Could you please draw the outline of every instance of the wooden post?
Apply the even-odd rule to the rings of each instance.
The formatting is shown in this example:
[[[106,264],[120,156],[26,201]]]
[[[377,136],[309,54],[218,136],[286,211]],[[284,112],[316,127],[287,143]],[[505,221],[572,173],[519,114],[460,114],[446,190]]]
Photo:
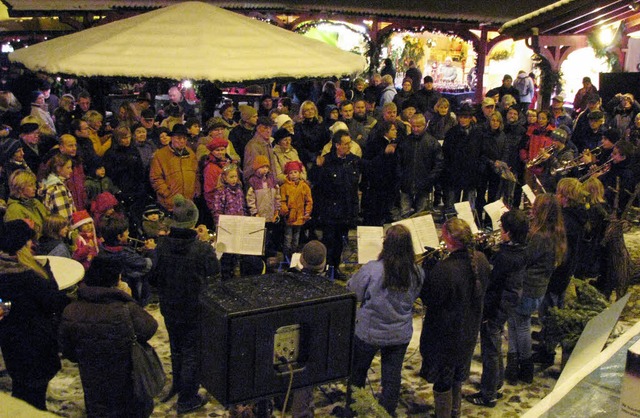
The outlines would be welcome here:
[[[483,96],[483,80],[485,69],[485,62],[487,54],[487,46],[488,30],[485,24],[481,24],[481,33],[477,51],[476,76],[476,80],[475,103],[481,103]],[[465,76],[463,73],[463,80]]]

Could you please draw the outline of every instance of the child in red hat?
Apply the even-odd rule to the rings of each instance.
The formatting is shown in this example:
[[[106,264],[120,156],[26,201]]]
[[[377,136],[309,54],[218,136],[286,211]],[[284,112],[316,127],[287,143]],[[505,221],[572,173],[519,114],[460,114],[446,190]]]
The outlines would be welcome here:
[[[75,249],[72,255],[73,259],[81,263],[85,269],[88,269],[93,259],[98,253],[98,242],[95,228],[93,220],[86,210],[83,210],[72,213],[72,230],[77,232],[74,241],[75,245]]]

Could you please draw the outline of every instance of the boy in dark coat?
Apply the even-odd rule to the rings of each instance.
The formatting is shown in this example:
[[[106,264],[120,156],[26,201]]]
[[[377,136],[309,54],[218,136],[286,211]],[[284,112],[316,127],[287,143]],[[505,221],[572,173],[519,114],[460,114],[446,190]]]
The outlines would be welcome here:
[[[161,313],[164,317],[170,343],[172,368],[172,386],[170,391],[163,399],[164,403],[178,393],[177,410],[179,414],[185,413],[198,409],[206,403],[206,399],[198,394],[198,380],[201,309],[198,301],[200,294],[208,284],[220,279],[220,267],[212,246],[207,242],[201,240],[201,236],[206,238],[208,234],[198,232],[195,228],[199,213],[194,203],[177,194],[174,198],[173,223],[169,235],[160,237],[157,249],[158,260],[153,278],[154,284],[158,287]]]

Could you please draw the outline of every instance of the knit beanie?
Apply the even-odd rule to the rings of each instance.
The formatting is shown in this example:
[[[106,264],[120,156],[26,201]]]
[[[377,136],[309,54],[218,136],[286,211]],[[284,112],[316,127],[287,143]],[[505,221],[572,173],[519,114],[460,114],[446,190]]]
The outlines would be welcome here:
[[[43,94],[41,91],[37,90],[33,91],[32,92],[30,98],[30,103],[36,103],[36,100],[41,96],[43,96]]]
[[[174,207],[173,212],[173,222],[172,226],[179,228],[185,228],[187,229],[195,227],[199,216],[199,212],[192,200],[186,199],[183,195],[179,194],[173,198]]]
[[[19,219],[7,222],[0,226],[0,251],[4,252],[10,255],[15,255],[17,251],[24,247],[27,242],[35,237],[35,232],[25,220]]]
[[[215,138],[206,145],[206,146],[209,151],[213,151],[218,148],[227,148],[229,141],[223,138]]]
[[[241,116],[241,119],[246,122],[250,120],[253,116],[257,115],[257,110],[251,106],[247,105],[240,105],[239,108]]]
[[[303,169],[302,163],[299,161],[294,160],[286,163],[284,169],[284,173],[288,175],[290,171],[295,170],[302,172],[302,167]]]
[[[282,128],[283,125],[288,122],[292,122],[292,119],[286,114],[280,114],[282,115],[278,115],[275,119],[275,123],[278,129]]]
[[[326,262],[326,255],[327,251],[325,246],[320,241],[312,240],[307,243],[303,248],[300,259],[301,264],[305,268],[319,273],[325,270]]]
[[[109,192],[103,192],[98,195],[91,204],[91,208],[90,209],[92,214],[103,214],[108,210],[117,206],[119,202],[113,194]]]
[[[255,157],[255,158],[252,165],[252,168],[256,171],[260,168],[265,166],[270,167],[269,157],[263,155],[259,155]]]

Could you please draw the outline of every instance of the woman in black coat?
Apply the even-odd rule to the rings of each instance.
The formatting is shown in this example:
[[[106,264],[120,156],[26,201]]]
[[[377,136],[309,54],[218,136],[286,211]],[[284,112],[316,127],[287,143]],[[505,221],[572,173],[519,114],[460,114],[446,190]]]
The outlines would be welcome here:
[[[46,410],[46,392],[48,384],[60,368],[58,353],[56,322],[55,317],[60,314],[69,301],[64,292],[59,291],[56,282],[52,279],[45,279],[38,273],[18,260],[18,251],[29,244],[35,233],[24,220],[14,220],[6,223],[0,227],[0,297],[3,301],[12,303],[9,313],[4,312],[0,325],[0,346],[7,370],[12,380],[12,396],[23,400],[41,410]]]
[[[473,250],[473,238],[469,225],[459,218],[451,218],[443,225],[442,236],[450,253],[449,257],[437,263],[426,276],[421,297],[427,309],[425,314],[420,342],[420,350],[423,360],[420,375],[433,384],[436,418],[460,416],[461,390],[462,382],[468,378],[473,352],[476,344],[482,316],[483,300],[488,283],[490,266],[484,254]]]
[[[148,417],[153,410],[153,399],[134,399],[131,375],[131,349],[134,336],[141,343],[148,341],[156,332],[158,325],[155,319],[134,301],[131,296],[117,288],[122,270],[121,265],[99,255],[92,262],[85,279],[86,286],[78,288],[78,300],[70,304],[64,311],[60,328],[60,341],[63,354],[72,361],[78,362],[84,393],[87,417]]]

